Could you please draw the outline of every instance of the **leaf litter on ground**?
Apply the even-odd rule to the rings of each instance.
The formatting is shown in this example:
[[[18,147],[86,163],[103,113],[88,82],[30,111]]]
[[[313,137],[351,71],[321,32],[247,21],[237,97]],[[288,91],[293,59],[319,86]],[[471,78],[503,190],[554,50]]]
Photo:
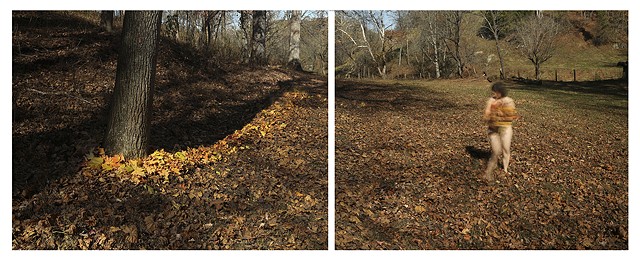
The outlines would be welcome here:
[[[489,96],[489,83],[480,79],[424,81],[412,80],[337,80],[336,85],[336,249],[628,249],[628,143],[627,82],[617,81],[562,83],[546,82],[542,85],[529,85],[518,82],[507,82],[522,118],[514,124],[510,173],[499,177],[496,183],[487,183],[478,177],[483,173],[490,150],[481,116],[484,103]]]
[[[13,164],[12,249],[327,249],[327,82],[325,77],[273,68],[218,67],[197,56],[186,58],[184,48],[168,40],[161,40],[152,126],[151,153],[145,158],[133,159],[107,155],[99,146],[106,123],[106,109],[114,80],[117,52],[117,34],[103,34],[98,27],[61,12],[14,12],[13,17],[18,29],[13,32],[13,96],[14,100],[13,135]],[[75,37],[82,37],[83,44],[78,44]],[[29,91],[36,86],[41,92]],[[77,97],[91,101],[82,103]]]

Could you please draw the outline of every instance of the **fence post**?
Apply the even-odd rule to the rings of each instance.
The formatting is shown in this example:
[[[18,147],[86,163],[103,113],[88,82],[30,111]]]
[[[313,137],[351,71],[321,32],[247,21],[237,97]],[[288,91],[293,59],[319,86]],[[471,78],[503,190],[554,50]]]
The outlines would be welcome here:
[[[556,68],[555,70],[555,80],[557,83],[558,79],[558,72]]]
[[[573,69],[573,80],[574,82],[577,81],[576,78],[576,69]]]

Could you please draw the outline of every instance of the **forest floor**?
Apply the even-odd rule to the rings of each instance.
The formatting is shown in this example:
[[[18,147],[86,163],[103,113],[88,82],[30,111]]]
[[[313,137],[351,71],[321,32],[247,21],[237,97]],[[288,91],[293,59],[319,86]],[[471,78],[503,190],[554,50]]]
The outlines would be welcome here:
[[[622,81],[581,82],[544,82],[540,85],[521,82],[506,82],[522,118],[515,123],[509,174],[498,177],[496,182],[488,183],[480,178],[490,154],[485,125],[481,121],[482,111],[490,93],[487,80],[464,80],[406,81],[372,81],[336,80],[336,166],[336,249],[628,249],[628,85]]]
[[[114,85],[119,33],[107,34],[95,25],[62,12],[14,12],[12,46],[13,61],[12,82],[13,117],[12,130],[12,249],[327,249],[327,155],[327,78],[273,67],[265,68],[228,65],[222,66],[177,43],[162,38],[160,45],[153,110],[150,155],[138,160],[107,156],[99,146],[105,131],[109,100]]]

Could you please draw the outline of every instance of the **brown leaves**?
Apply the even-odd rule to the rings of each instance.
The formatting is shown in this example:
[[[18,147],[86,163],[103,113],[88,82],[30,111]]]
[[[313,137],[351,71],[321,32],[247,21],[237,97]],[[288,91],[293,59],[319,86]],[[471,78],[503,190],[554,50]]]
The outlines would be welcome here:
[[[37,194],[31,203],[39,206],[35,209],[23,208],[17,215],[27,218],[36,215],[26,211],[49,212],[53,211],[62,216],[58,222],[62,227],[55,230],[50,222],[43,223],[52,231],[42,235],[55,242],[50,248],[87,249],[197,249],[325,249],[327,244],[326,146],[326,108],[300,108],[294,102],[314,98],[299,93],[276,100],[244,128],[236,131],[212,145],[172,152],[158,149],[145,158],[130,160],[118,156],[108,157],[99,147],[87,155],[79,173],[52,184],[53,197],[49,192]],[[36,244],[38,233],[28,231],[23,238],[14,238],[14,248],[44,248],[49,242],[42,240]],[[25,226],[24,222],[14,222],[16,228]],[[55,235],[58,229],[66,235]]]
[[[14,249],[327,249],[327,79],[307,74],[294,74],[275,68],[206,68],[183,63],[195,57],[183,57],[179,45],[165,40],[160,49],[151,144],[155,149],[148,157],[134,160],[117,156],[107,156],[101,148],[94,149],[104,132],[104,112],[111,92],[116,61],[115,38],[96,33],[88,23],[81,29],[63,26],[81,24],[66,13],[15,12],[21,24],[26,21],[47,21],[51,18],[59,19],[56,28],[17,27],[21,48],[57,44],[51,52],[39,47],[27,54],[14,57],[14,92],[16,113],[13,135],[15,172],[12,245]],[[64,93],[91,101],[87,103],[66,95],[52,100],[27,88]],[[279,147],[289,147],[286,153],[275,152]],[[55,36],[40,32],[55,29]],[[73,56],[59,60],[61,54]]]
[[[122,231],[125,233],[126,237],[126,241],[129,243],[137,243],[138,241],[138,229],[136,226],[130,225],[131,226],[126,226],[122,227]]]
[[[527,116],[514,124],[510,173],[497,179],[501,182],[490,186],[477,179],[483,172],[489,150],[485,126],[478,120],[487,91],[472,81],[458,81],[453,85],[445,81],[430,82],[406,81],[391,82],[373,81],[350,81],[336,83],[336,244],[338,249],[622,249],[628,248],[625,224],[611,226],[606,223],[627,223],[628,216],[627,129],[626,111],[595,106],[592,94],[555,92],[551,88],[543,91],[515,88],[511,92],[519,111]],[[594,94],[598,98],[613,103],[624,102],[624,97]],[[519,106],[521,98],[529,101]],[[583,86],[595,89],[599,86]]]

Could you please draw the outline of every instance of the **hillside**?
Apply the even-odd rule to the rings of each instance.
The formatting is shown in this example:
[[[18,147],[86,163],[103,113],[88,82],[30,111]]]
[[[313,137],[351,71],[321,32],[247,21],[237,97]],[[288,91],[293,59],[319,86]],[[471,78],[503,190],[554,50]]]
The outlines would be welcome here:
[[[628,50],[612,44],[599,46],[594,43],[592,37],[595,29],[593,22],[570,13],[566,19],[568,31],[558,37],[556,52],[553,57],[542,65],[542,80],[554,80],[557,69],[560,81],[573,81],[573,69],[577,70],[578,81],[591,81],[599,79],[615,79],[620,78],[623,69],[615,66],[619,62],[628,60]],[[519,71],[521,77],[533,78],[534,68],[531,62],[521,56],[513,44],[504,39],[500,42],[507,72],[510,76],[517,76]],[[489,75],[499,75],[499,62],[494,41],[480,38],[477,45],[482,54],[478,57],[482,62],[480,67],[486,66]],[[489,55],[493,57],[487,62]]]
[[[13,168],[12,177],[12,249],[327,249],[327,79],[308,73],[298,73],[274,67],[246,67],[229,63],[218,65],[187,46],[162,38],[160,42],[152,122],[150,156],[137,160],[106,156],[100,145],[105,130],[109,99],[113,90],[120,32],[105,33],[95,23],[66,12],[13,12],[12,59],[13,66],[12,79],[13,120],[12,125]]]

